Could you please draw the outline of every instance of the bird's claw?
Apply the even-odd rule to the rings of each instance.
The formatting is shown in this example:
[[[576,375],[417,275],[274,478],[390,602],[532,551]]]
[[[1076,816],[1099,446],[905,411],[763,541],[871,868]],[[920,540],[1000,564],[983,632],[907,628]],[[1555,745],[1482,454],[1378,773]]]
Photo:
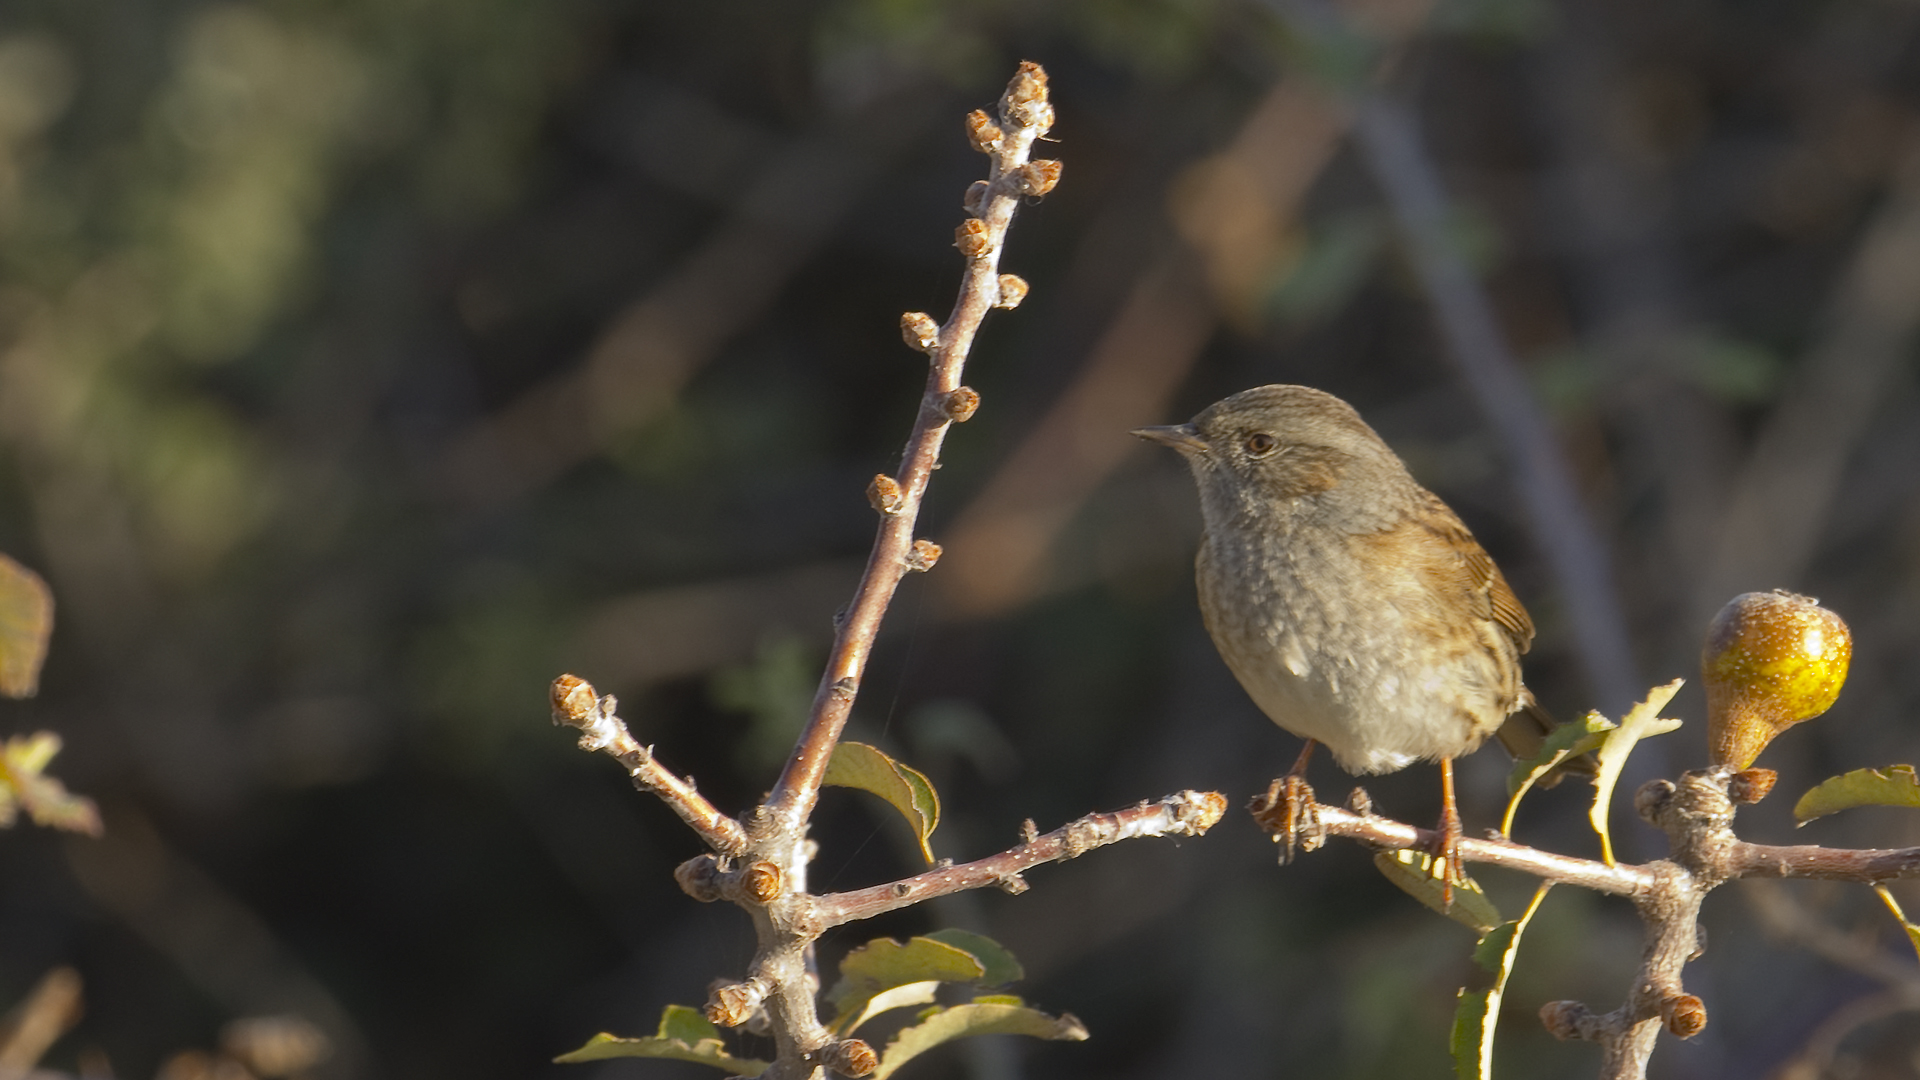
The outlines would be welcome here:
[[[1250,809],[1257,823],[1272,835],[1279,848],[1279,864],[1286,865],[1300,854],[1309,853],[1323,846],[1326,838],[1318,813],[1314,791],[1301,775],[1290,774],[1273,781],[1266,793],[1254,799]]]

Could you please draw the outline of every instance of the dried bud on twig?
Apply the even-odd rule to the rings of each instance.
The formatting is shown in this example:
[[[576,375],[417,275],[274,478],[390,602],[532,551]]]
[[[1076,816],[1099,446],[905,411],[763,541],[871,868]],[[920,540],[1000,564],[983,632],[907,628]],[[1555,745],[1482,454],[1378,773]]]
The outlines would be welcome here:
[[[834,1042],[823,1048],[820,1055],[821,1063],[833,1071],[849,1077],[858,1078],[870,1075],[877,1069],[879,1062],[877,1053],[864,1041],[857,1039],[847,1039]]]
[[[1030,61],[1022,61],[1018,70],[1001,98],[1000,109],[1003,119],[1019,125],[1039,128],[1043,132],[1051,126],[1054,116],[1048,97],[1048,76],[1041,66]]]
[[[990,248],[990,240],[989,229],[985,222],[974,218],[968,218],[956,230],[955,246],[968,258],[977,257],[987,252]]]
[[[974,110],[965,116],[965,124],[969,143],[977,152],[992,153],[998,149],[1004,136],[1001,128],[995,124],[984,110]]]
[[[719,865],[714,856],[708,854],[697,856],[682,863],[674,870],[674,877],[677,883],[687,895],[702,903],[711,903],[721,899],[719,884]]]
[[[969,214],[975,217],[983,216],[986,212],[988,199],[993,187],[987,180],[977,180],[970,185],[963,196],[963,209]]]
[[[996,308],[1011,310],[1018,307],[1028,294],[1029,285],[1023,278],[1012,274],[1001,274],[998,279],[999,297],[994,304]]]
[[[877,474],[870,483],[867,489],[867,496],[870,503],[878,512],[888,515],[897,514],[904,499],[904,493],[898,482],[892,477],[885,474]]]
[[[939,544],[922,538],[914,541],[911,551],[905,561],[908,570],[912,572],[925,572],[931,570],[943,554],[943,550]]]
[[[925,312],[907,312],[901,316],[901,327],[903,339],[908,346],[924,353],[930,353],[939,346],[939,325]]]
[[[554,680],[550,688],[550,695],[554,724],[579,727],[589,720],[597,706],[598,698],[592,685],[580,677],[570,674],[563,674]]]
[[[761,980],[756,978],[743,983],[725,984],[713,988],[704,1013],[710,1022],[723,1027],[736,1027],[747,1022],[761,1006],[768,988]]]
[[[1680,1038],[1688,1038],[1703,1030],[1707,1022],[1707,1013],[1700,998],[1689,993],[1669,998],[1662,1003],[1662,1012],[1665,1025],[1669,1032]]]
[[[1057,160],[1044,159],[1031,162],[1013,171],[1012,180],[1016,188],[1022,195],[1038,197],[1047,194],[1058,185],[1063,165]]]
[[[1735,803],[1750,804],[1756,803],[1764,799],[1774,786],[1778,778],[1777,772],[1769,769],[1749,769],[1733,774],[1729,781],[1728,795]]]
[[[1768,593],[1746,593],[1723,606],[1709,627],[1701,659],[1707,699],[1710,762],[1717,768],[1745,770],[1774,737],[1794,724],[1821,715],[1834,703],[1845,680],[1851,655],[1850,633],[1842,619],[1812,599],[1778,590]]]
[[[1579,1001],[1563,1000],[1550,1002],[1540,1008],[1539,1015],[1546,1030],[1556,1038],[1564,1041],[1583,1038],[1583,1024],[1595,1018],[1589,1007]]]
[[[752,863],[743,871],[740,880],[742,893],[750,899],[761,904],[770,903],[780,896],[782,885],[782,876],[779,866],[765,860]]]
[[[969,387],[961,386],[948,393],[941,401],[940,408],[944,417],[952,423],[964,423],[975,413],[980,403],[980,395]]]

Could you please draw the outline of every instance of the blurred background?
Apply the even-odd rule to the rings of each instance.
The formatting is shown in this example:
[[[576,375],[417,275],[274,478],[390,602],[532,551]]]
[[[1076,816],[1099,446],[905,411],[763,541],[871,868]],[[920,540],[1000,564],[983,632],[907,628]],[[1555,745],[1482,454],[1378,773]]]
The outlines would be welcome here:
[[[1792,830],[1791,800],[1826,774],[1920,756],[1920,408],[1920,7],[1906,0],[1371,0],[1321,9],[1232,0],[1090,2],[479,0],[8,0],[0,9],[0,548],[46,575],[60,607],[40,696],[0,705],[0,734],[56,730],[68,746],[51,770],[102,806],[102,840],[23,826],[0,836],[0,1005],[63,963],[79,971],[85,1014],[44,1060],[60,1072],[186,1080],[237,1018],[299,1015],[333,1044],[320,1077],[713,1076],[678,1063],[547,1064],[594,1033],[651,1034],[661,1008],[744,973],[752,932],[738,910],[688,901],[669,872],[700,847],[674,816],[547,722],[547,682],[569,670],[618,695],[636,734],[726,810],[746,809],[776,774],[873,531],[865,481],[894,467],[924,381],[897,316],[952,304],[961,193],[986,167],[961,132],[1025,57],[1052,72],[1063,185],[1017,218],[1003,266],[1033,284],[1024,307],[990,315],[967,375],[985,405],[954,433],[921,522],[947,557],[900,591],[851,728],[928,772],[946,800],[936,852],[969,860],[1081,815],[1190,787],[1226,791],[1237,809],[1205,840],[1134,842],[1032,873],[1029,894],[967,896],[830,936],[823,961],[870,936],[961,925],[996,936],[1026,962],[1028,1000],[1084,1019],[1091,1042],[957,1045],[912,1067],[924,1077],[1443,1076],[1454,990],[1468,978],[1471,933],[1414,905],[1343,843],[1284,868],[1239,808],[1298,752],[1241,694],[1205,639],[1193,602],[1194,495],[1179,463],[1126,435],[1260,382],[1306,382],[1350,399],[1490,549],[1541,628],[1526,676],[1554,712],[1618,711],[1652,684],[1694,674],[1705,620],[1735,592],[1781,586],[1819,596],[1854,628],[1853,677],[1835,709],[1770,750],[1782,793],[1741,815],[1748,839],[1876,846],[1920,843],[1911,815],[1867,809]],[[1920,1039],[1912,1001],[1861,972],[1914,963],[1900,932],[1864,888],[1723,889],[1707,905],[1713,947],[1688,973],[1713,1022],[1655,1057],[1659,1077],[1914,1076]],[[1627,904],[1557,889],[1521,951],[1498,1053],[1505,1075],[1589,1075],[1598,1051],[1547,1039],[1533,1015],[1546,1000],[1621,1001],[1640,945]],[[913,842],[890,809],[830,790],[816,819],[816,890],[868,885],[916,870]],[[1593,856],[1580,784],[1529,801],[1519,838]],[[1524,388],[1517,408],[1476,398],[1437,315],[1468,326],[1491,315],[1473,355]],[[1636,758],[1639,779],[1704,761],[1697,685],[1672,706],[1689,723]],[[1368,781],[1380,811],[1424,824],[1438,811],[1434,768]],[[1497,822],[1506,761],[1490,750],[1462,763],[1468,829]],[[1537,510],[1524,478],[1551,460],[1586,517]],[[1657,857],[1658,837],[1617,812],[1626,857]],[[1851,967],[1791,941],[1824,933],[1861,950]],[[1488,872],[1488,887],[1515,911],[1531,884]],[[1312,778],[1336,802],[1350,782],[1322,760]],[[1467,287],[1435,293],[1432,264]]]

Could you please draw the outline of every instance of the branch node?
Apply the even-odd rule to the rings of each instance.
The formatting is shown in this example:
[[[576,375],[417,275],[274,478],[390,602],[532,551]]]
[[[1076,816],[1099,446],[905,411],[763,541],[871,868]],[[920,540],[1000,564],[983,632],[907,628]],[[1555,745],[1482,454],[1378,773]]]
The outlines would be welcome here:
[[[995,308],[1010,310],[1017,308],[1026,297],[1029,291],[1029,286],[1025,279],[1013,274],[1001,274],[998,278],[998,299],[992,304]]]
[[[896,515],[901,511],[905,498],[904,492],[897,480],[887,474],[877,474],[869,484],[867,490],[867,499],[877,512],[890,516]]]
[[[995,886],[1009,895],[1018,895],[1027,891],[1031,887],[1023,876],[1014,872],[996,880]]]
[[[1033,819],[1027,818],[1022,821],[1020,832],[1023,843],[1030,844],[1038,840],[1039,832]]]
[[[1563,1041],[1594,1038],[1602,1022],[1602,1018],[1593,1013],[1589,1007],[1580,1001],[1563,1000],[1550,1002],[1541,1007],[1539,1014],[1543,1025],[1550,1034]]]
[[[1659,817],[1671,803],[1677,789],[1671,781],[1664,779],[1656,779],[1643,785],[1635,792],[1634,803],[1635,810],[1641,818],[1651,824],[1658,824]]]
[[[833,683],[830,689],[831,694],[838,699],[850,701],[855,697],[857,689],[857,682],[852,676],[840,678]]]
[[[974,258],[984,255],[990,250],[991,244],[990,228],[987,223],[977,218],[968,218],[955,230],[955,245],[965,257]]]
[[[923,353],[931,354],[939,346],[939,326],[926,312],[904,312],[900,321],[903,340],[911,348]]]
[[[960,386],[949,392],[940,400],[939,407],[941,414],[951,423],[964,423],[972,417],[979,407],[980,399],[978,392],[967,386]]]
[[[1373,805],[1369,793],[1362,787],[1356,786],[1350,793],[1347,802],[1347,808],[1353,812],[1364,817],[1372,815]]]
[[[927,539],[915,539],[912,549],[904,562],[909,572],[925,572],[932,569],[943,553],[942,546]]]
[[[722,898],[720,879],[722,872],[718,859],[710,854],[703,854],[683,862],[674,871],[675,880],[686,894],[702,903],[712,903]]]
[[[963,196],[962,208],[970,215],[977,218],[985,215],[994,185],[985,180],[975,180],[968,188]]]

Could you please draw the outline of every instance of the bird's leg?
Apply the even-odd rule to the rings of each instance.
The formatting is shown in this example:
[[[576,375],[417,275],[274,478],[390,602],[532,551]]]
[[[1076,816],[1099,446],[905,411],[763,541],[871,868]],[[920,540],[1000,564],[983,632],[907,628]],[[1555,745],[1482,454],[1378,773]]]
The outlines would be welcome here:
[[[1290,863],[1297,853],[1308,853],[1322,846],[1325,838],[1317,815],[1315,794],[1306,780],[1306,771],[1316,743],[1309,738],[1290,772],[1277,783],[1279,828],[1276,837],[1280,844],[1279,862],[1283,865]]]
[[[1466,879],[1460,864],[1459,845],[1462,834],[1462,826],[1456,803],[1452,763],[1452,758],[1440,758],[1443,804],[1441,818],[1436,828],[1431,853],[1434,860],[1433,868],[1441,878],[1443,907],[1451,908],[1453,884],[1465,884]]]

